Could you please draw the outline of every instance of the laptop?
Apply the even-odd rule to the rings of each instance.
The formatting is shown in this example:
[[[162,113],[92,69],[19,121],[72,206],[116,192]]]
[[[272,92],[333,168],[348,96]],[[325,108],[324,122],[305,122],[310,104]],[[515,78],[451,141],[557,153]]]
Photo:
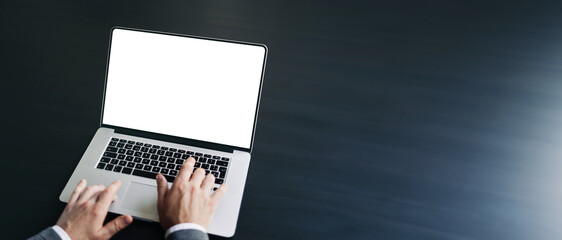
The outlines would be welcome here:
[[[268,48],[262,44],[184,35],[119,27],[114,27],[111,32],[100,126],[70,178],[60,196],[60,201],[67,202],[74,188],[81,179],[86,179],[89,185],[100,184],[107,185],[116,180],[121,180],[122,185],[117,194],[117,198],[108,211],[120,214],[127,214],[139,219],[159,221],[156,207],[157,193],[155,177],[157,173],[163,174],[171,185],[181,166],[189,156],[196,158],[196,167],[204,168],[207,174],[214,174],[216,178],[214,189],[224,183],[228,183],[229,189],[217,208],[212,222],[207,230],[211,234],[227,237],[234,235],[250,162]]]

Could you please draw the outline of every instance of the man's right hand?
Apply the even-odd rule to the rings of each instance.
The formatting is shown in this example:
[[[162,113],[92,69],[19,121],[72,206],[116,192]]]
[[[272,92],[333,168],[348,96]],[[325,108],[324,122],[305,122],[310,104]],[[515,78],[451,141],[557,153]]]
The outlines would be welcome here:
[[[156,177],[158,188],[158,196],[157,207],[161,225],[165,231],[176,224],[185,223],[196,223],[207,229],[211,221],[215,210],[219,202],[227,191],[226,183],[222,184],[212,195],[210,192],[214,185],[215,179],[214,174],[209,174],[205,177],[205,171],[199,167],[190,178],[195,163],[195,159],[190,157],[182,167],[171,188],[169,190],[167,179],[160,174]]]

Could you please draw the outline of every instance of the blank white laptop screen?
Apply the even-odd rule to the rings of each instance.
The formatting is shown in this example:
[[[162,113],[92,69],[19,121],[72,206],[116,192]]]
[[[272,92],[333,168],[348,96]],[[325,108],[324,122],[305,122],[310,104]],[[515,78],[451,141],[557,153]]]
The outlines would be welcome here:
[[[261,46],[151,33],[119,29],[113,29],[107,78],[104,109],[102,122],[105,124],[193,139],[250,149],[265,55],[265,48]]]

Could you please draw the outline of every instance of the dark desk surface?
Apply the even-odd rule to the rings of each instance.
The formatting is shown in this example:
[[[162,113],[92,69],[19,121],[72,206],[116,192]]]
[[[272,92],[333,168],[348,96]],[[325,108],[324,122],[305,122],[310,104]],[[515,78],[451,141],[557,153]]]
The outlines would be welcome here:
[[[55,223],[64,206],[57,198],[98,126],[105,69],[109,29],[115,25],[266,43],[270,50],[253,156],[235,239],[561,239],[562,234],[562,42],[560,4],[504,2],[444,1],[198,1],[30,1],[8,0],[0,3],[2,63],[2,133],[3,226],[12,240],[27,237]],[[114,239],[162,238],[163,232],[156,223],[136,222]]]

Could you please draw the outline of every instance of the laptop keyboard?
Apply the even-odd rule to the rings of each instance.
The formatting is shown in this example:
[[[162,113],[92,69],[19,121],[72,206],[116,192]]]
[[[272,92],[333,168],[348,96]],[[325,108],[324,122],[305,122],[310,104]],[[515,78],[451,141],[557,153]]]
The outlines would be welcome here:
[[[198,152],[189,151],[182,149],[178,149],[139,142],[124,139],[112,138],[98,164],[96,168],[101,169],[154,179],[159,172],[170,182],[174,181],[181,167],[187,158],[191,157],[195,158],[196,162],[194,169],[201,168],[205,169],[206,174],[214,174],[216,184],[222,184],[225,179],[230,158],[226,157]]]

